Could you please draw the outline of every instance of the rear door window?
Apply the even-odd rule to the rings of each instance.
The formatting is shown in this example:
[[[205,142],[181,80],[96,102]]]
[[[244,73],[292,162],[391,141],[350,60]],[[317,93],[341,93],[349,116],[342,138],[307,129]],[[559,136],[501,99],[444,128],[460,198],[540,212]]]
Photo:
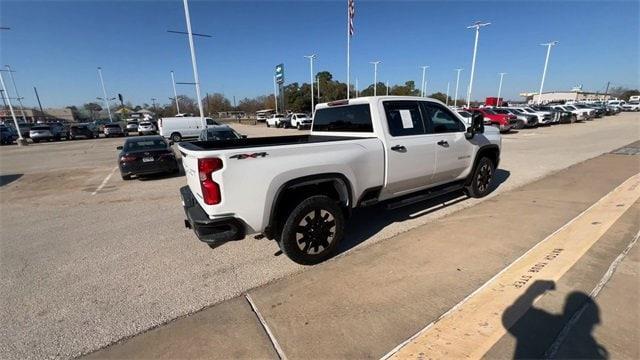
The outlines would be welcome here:
[[[373,132],[373,128],[369,104],[352,105],[331,107],[316,110],[315,117],[313,124],[313,131],[349,132]]]
[[[419,103],[416,101],[385,101],[383,104],[384,108],[390,135],[396,137],[402,136],[421,135],[427,133],[420,109]]]

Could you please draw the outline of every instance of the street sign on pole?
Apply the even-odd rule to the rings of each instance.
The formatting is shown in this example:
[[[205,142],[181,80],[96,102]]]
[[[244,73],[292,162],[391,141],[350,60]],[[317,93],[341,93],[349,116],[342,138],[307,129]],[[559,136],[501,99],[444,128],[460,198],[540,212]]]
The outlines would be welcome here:
[[[284,64],[277,64],[275,68],[275,72],[276,82],[279,84],[283,84],[284,82]]]

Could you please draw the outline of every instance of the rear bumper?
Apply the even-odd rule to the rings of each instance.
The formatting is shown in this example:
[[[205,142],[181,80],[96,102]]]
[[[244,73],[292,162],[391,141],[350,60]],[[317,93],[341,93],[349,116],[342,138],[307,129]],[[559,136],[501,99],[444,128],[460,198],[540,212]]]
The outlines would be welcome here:
[[[188,186],[180,187],[180,192],[186,217],[185,224],[187,228],[193,229],[199,240],[208,244],[217,246],[229,241],[240,240],[245,237],[244,227],[241,221],[233,217],[227,217],[213,220],[209,218],[197,201]]]
[[[156,161],[142,165],[136,164],[128,164],[120,162],[120,170],[123,175],[149,175],[163,173],[169,173],[179,170],[178,164],[176,160],[156,160]]]

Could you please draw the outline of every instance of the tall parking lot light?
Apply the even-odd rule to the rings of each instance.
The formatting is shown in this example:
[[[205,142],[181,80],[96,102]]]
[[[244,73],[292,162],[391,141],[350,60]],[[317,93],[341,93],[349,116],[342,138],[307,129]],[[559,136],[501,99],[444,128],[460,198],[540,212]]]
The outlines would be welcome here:
[[[359,97],[358,79],[356,76],[355,81],[355,88],[356,98]]]
[[[475,29],[475,38],[473,54],[472,62],[472,66],[470,75],[470,79],[467,94],[467,107],[470,107],[470,103],[472,91],[474,76],[475,66],[477,51],[479,35],[479,28],[492,24],[488,22],[484,23],[477,21],[473,25],[466,27],[469,29]]]
[[[503,80],[504,75],[508,74],[504,72],[500,73],[499,72],[500,78],[498,92],[498,94],[496,103],[496,107],[498,107],[500,103],[501,90],[502,86]]]
[[[19,93],[13,74],[14,71],[11,69],[10,65],[5,65],[5,68],[6,67],[13,85],[14,90],[16,95],[16,99],[17,99],[20,106],[20,109],[23,120],[25,123],[27,122],[24,110],[24,106],[22,102],[22,97],[20,97]]]
[[[318,56],[315,54],[311,54],[313,55],[304,56],[304,57],[309,59],[310,63],[310,83],[311,103],[311,115],[313,116],[315,110],[314,97],[314,88],[313,63],[314,59]]]
[[[456,80],[456,85],[454,99],[454,108],[458,107],[457,106],[458,92],[459,83],[460,73],[463,69],[461,68],[457,68],[459,69],[455,69],[457,73]]]
[[[553,41],[548,43],[540,44],[542,46],[547,46],[547,50],[544,68],[543,71],[541,82],[539,94],[539,102],[541,102],[543,88],[546,75],[547,68],[550,55],[551,47],[556,45],[560,42],[556,41]]]
[[[7,91],[3,78],[1,71],[0,73],[0,84],[2,87],[3,93],[2,91],[3,100],[8,104],[10,111],[12,117],[18,134],[18,145],[26,145],[26,143],[22,136],[16,116],[10,100],[9,94]]]
[[[102,74],[101,67],[98,67],[97,69],[103,93],[103,99],[105,103],[107,109],[108,115],[110,122],[113,122],[112,116],[110,110],[109,97],[108,99],[107,95]]]
[[[390,82],[386,81],[386,94],[388,97],[389,93],[389,83]]]
[[[188,0],[183,0],[185,16],[189,42],[194,78],[197,100],[198,98],[198,105],[202,126],[202,128],[206,128],[206,123],[204,117],[204,113],[201,95],[200,90],[200,85],[197,67],[193,37],[190,17],[188,4]]]
[[[425,95],[425,89],[426,73],[426,69],[430,67],[428,66],[421,66],[422,70],[422,74],[421,89],[421,97],[424,97]]]
[[[373,61],[369,63],[374,65],[374,96],[377,96],[377,71],[378,65],[382,62],[380,61]]]
[[[176,84],[174,75],[174,71],[170,71],[172,82],[173,89],[175,102],[176,106],[177,114],[180,114],[179,103],[176,88]]]
[[[447,88],[445,101],[445,105],[448,106],[449,95],[450,87],[450,82],[447,83]]]

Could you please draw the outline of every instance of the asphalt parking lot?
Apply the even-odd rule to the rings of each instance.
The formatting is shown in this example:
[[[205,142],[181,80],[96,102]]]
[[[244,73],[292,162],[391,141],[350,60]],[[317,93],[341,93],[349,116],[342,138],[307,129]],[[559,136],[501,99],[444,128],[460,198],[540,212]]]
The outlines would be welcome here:
[[[1,308],[0,351],[9,358],[72,357],[91,352],[114,342],[236,296],[251,289],[299,272],[315,270],[296,265],[283,256],[273,256],[278,250],[276,243],[251,238],[212,250],[197,240],[190,230],[184,228],[178,188],[186,182],[183,176],[157,177],[125,182],[121,180],[116,168],[116,147],[123,139],[93,140],[37,144],[22,148],[14,146],[0,148],[0,188],[2,244],[0,280],[3,290],[3,304],[20,304]],[[639,114],[623,113],[618,115],[588,122],[523,130],[504,135],[502,160],[498,174],[498,187],[490,198],[640,139]],[[390,213],[357,215],[348,232],[345,250],[367,247],[462,209],[477,205],[480,201],[455,197],[444,204],[427,203]],[[252,136],[299,134],[298,130],[268,129],[263,126],[232,125],[238,132]]]

